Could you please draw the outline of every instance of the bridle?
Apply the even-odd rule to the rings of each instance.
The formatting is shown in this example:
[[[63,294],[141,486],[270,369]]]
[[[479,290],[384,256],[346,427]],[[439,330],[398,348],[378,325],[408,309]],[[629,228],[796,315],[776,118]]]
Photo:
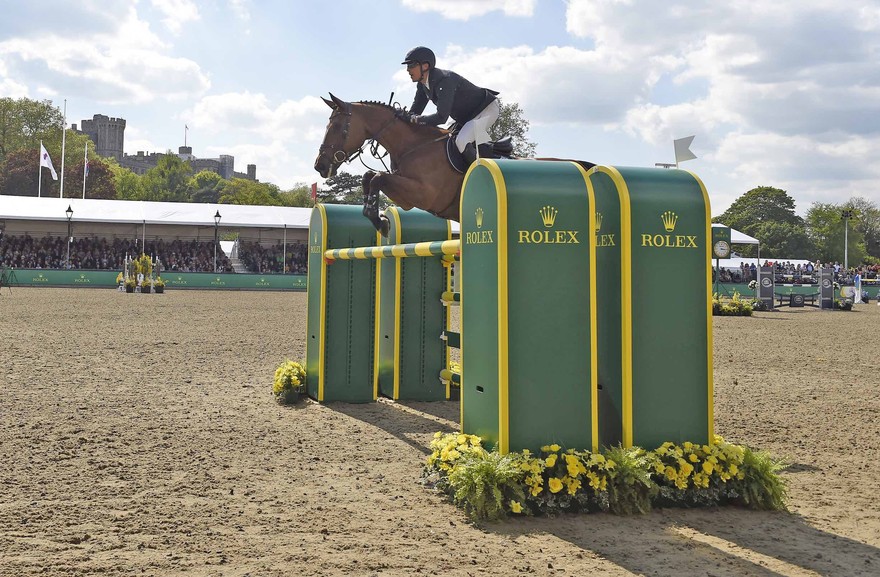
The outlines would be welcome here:
[[[343,148],[337,148],[335,144],[322,143],[319,147],[319,154],[323,154],[327,151],[332,151],[332,160],[337,167],[344,163],[348,163],[361,156],[364,151],[364,145],[348,154]],[[387,171],[390,171],[383,160],[388,152],[383,155],[378,154],[379,139],[386,129],[392,125],[399,117],[399,113],[395,113],[373,134],[368,131],[365,142],[372,141],[370,152],[373,157],[381,162]],[[342,128],[342,144],[346,143],[351,125],[352,115],[351,103],[345,103],[334,111],[334,115],[340,114],[345,116]],[[449,138],[448,133],[433,140],[421,143],[414,147],[405,151],[399,156],[398,161],[413,152],[429,144]],[[370,169],[361,157],[361,161],[366,168]]]

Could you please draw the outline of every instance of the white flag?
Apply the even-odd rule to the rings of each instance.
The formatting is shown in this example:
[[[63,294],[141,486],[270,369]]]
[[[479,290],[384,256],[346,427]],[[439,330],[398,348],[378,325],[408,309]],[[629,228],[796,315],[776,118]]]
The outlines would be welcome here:
[[[41,142],[40,149],[40,167],[47,167],[50,171],[54,180],[58,180],[58,176],[54,168],[50,156],[45,148]]]
[[[688,148],[696,136],[690,136],[680,139],[674,140],[675,159],[677,163],[697,158]]]

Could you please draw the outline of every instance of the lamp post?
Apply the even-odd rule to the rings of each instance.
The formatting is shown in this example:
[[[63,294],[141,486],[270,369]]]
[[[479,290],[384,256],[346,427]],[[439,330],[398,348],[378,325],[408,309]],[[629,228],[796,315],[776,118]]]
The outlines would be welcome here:
[[[221,216],[218,209],[214,217],[215,226],[214,245],[214,272],[217,273],[217,256],[218,234],[218,229]]]
[[[845,231],[844,264],[844,270],[848,270],[848,221],[853,215],[853,210],[848,208],[842,211],[842,217],[845,222]]]
[[[67,231],[67,269],[70,270],[70,245],[72,237],[71,223],[73,212],[70,204],[65,212],[66,213],[68,226]]]

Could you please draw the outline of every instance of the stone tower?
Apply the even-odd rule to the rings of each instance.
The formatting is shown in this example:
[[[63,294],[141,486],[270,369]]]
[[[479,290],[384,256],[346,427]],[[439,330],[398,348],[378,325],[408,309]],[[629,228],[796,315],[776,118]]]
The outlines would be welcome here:
[[[96,153],[104,157],[114,157],[117,161],[121,161],[123,157],[124,133],[126,120],[122,118],[111,118],[105,115],[95,114],[92,120],[82,120],[81,127],[83,132],[93,141]]]

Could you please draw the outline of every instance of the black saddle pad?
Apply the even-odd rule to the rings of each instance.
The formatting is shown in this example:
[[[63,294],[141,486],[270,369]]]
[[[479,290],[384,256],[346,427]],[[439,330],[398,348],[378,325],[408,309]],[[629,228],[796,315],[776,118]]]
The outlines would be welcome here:
[[[481,157],[494,159],[501,158],[511,158],[513,148],[511,136],[507,136],[497,141],[488,143],[488,145],[480,145]],[[469,166],[455,144],[455,138],[452,134],[447,141],[447,157],[452,167],[459,173],[465,173]],[[485,154],[486,149],[491,149],[491,154]]]

